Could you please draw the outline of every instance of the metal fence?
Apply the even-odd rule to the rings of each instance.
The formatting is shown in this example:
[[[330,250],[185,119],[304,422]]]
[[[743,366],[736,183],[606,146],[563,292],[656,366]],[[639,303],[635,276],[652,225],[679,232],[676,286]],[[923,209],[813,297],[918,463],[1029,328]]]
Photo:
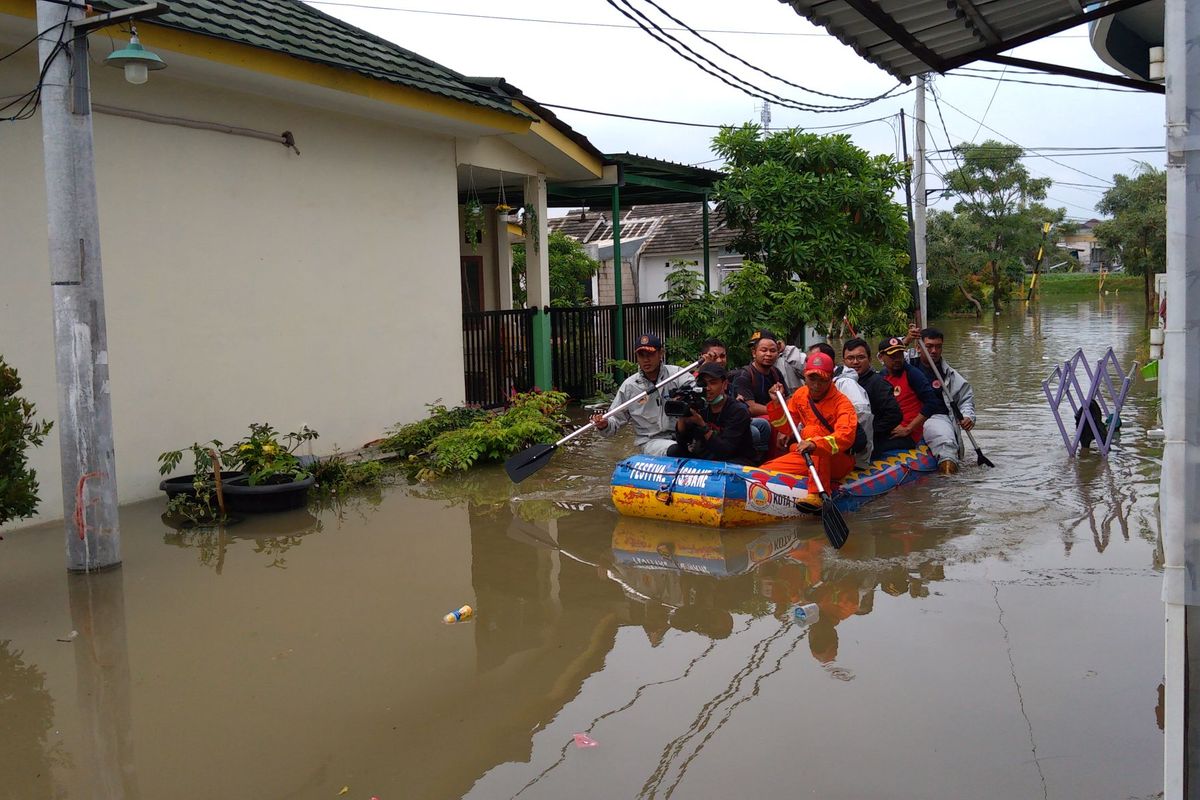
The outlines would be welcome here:
[[[512,393],[529,390],[534,385],[533,338],[533,319],[537,309],[519,309],[515,310],[463,313],[463,329],[466,403],[486,407],[495,407],[505,404]]]

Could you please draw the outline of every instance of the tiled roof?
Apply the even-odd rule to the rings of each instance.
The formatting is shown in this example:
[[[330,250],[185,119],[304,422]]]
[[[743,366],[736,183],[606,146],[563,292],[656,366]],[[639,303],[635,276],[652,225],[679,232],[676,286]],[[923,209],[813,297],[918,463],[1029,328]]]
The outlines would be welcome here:
[[[146,23],[229,41],[295,57],[522,117],[528,116],[487,88],[474,85],[462,75],[394,44],[295,0],[169,0],[170,11]],[[117,10],[137,5],[137,0],[108,0],[103,4]]]
[[[638,220],[656,220],[657,224],[648,226],[648,240],[644,243],[640,252],[644,254],[693,252],[703,246],[703,221],[701,203],[634,205],[622,213],[623,226]],[[612,227],[606,212],[600,209],[587,209],[582,221],[580,210],[574,209],[565,216],[548,220],[549,230],[561,232],[583,243],[612,239]],[[728,246],[737,232],[725,226],[718,211],[710,214],[710,248],[716,249]],[[623,227],[623,238],[628,235]]]

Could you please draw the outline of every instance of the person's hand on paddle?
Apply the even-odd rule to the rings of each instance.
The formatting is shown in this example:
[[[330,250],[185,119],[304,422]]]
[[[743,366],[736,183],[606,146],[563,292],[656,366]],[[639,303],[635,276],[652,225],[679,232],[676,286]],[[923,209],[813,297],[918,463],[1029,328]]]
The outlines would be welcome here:
[[[598,413],[590,417],[590,422],[594,425],[595,429],[602,431],[608,427],[608,420],[604,414]]]
[[[916,323],[910,323],[908,329],[904,342],[907,345],[918,339],[920,335],[921,328]]]
[[[900,424],[894,427],[890,435],[893,437],[905,437],[910,435],[912,430],[912,426]]]
[[[975,423],[973,419],[963,416],[959,421],[960,426],[964,431],[968,431],[972,430],[975,425]]]
[[[780,403],[785,402],[778,399],[782,397],[786,398],[787,387],[782,383],[777,382],[768,389],[768,397],[772,400],[779,400]]]
[[[793,445],[792,449],[796,454],[801,455],[807,452],[815,451],[815,445],[812,441],[805,439]]]

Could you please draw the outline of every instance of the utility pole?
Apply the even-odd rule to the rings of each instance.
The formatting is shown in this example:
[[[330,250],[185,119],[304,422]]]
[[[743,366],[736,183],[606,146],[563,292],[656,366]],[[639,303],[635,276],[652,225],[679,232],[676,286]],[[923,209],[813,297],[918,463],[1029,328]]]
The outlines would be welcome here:
[[[918,296],[919,319],[918,324],[922,327],[928,326],[927,302],[926,243],[926,208],[927,204],[926,183],[926,143],[925,98],[926,75],[922,74],[917,79],[914,114],[914,166],[913,191],[915,203],[913,225],[915,267]]]
[[[42,69],[41,110],[49,242],[50,281],[53,298],[58,408],[56,431],[59,440],[68,571],[87,572],[120,565],[121,557],[109,373],[90,106],[87,72],[88,61],[86,31],[76,31],[73,22],[84,18],[84,5],[38,0],[39,59]]]
[[[760,110],[760,123],[763,130],[765,132],[769,131],[772,119],[770,104],[769,102],[764,100]]]
[[[908,245],[911,264],[914,270],[913,297],[916,306],[917,322],[919,326],[924,327],[923,317],[922,292],[920,281],[920,273],[917,266],[916,231],[914,220],[912,168],[906,169],[904,186],[908,227]],[[906,167],[910,167],[907,140],[907,121],[905,111],[901,108],[899,112],[900,122],[901,156]]]

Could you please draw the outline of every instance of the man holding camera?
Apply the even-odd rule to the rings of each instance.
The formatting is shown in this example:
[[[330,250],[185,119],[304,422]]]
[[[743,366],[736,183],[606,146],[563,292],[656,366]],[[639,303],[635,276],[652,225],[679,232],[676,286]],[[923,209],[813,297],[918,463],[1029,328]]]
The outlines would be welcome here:
[[[675,426],[676,443],[667,451],[667,455],[675,457],[692,457],[750,466],[758,463],[750,429],[750,414],[746,404],[729,395],[729,379],[725,367],[716,362],[705,362],[697,373],[697,390],[702,386],[703,393],[676,392],[669,402],[667,413],[675,411],[674,404],[679,403],[686,407],[688,413],[678,417]]]
[[[647,334],[638,337],[635,356],[640,371],[624,380],[609,408],[614,408],[642,393],[649,393],[638,402],[609,418],[597,413],[590,420],[603,436],[611,436],[627,423],[632,423],[635,434],[635,442],[645,455],[665,455],[674,443],[674,432],[671,422],[665,414],[662,394],[670,391],[670,387],[691,385],[692,379],[681,367],[664,363],[662,341],[657,335]],[[678,379],[659,390],[654,387],[664,379],[683,372]]]

